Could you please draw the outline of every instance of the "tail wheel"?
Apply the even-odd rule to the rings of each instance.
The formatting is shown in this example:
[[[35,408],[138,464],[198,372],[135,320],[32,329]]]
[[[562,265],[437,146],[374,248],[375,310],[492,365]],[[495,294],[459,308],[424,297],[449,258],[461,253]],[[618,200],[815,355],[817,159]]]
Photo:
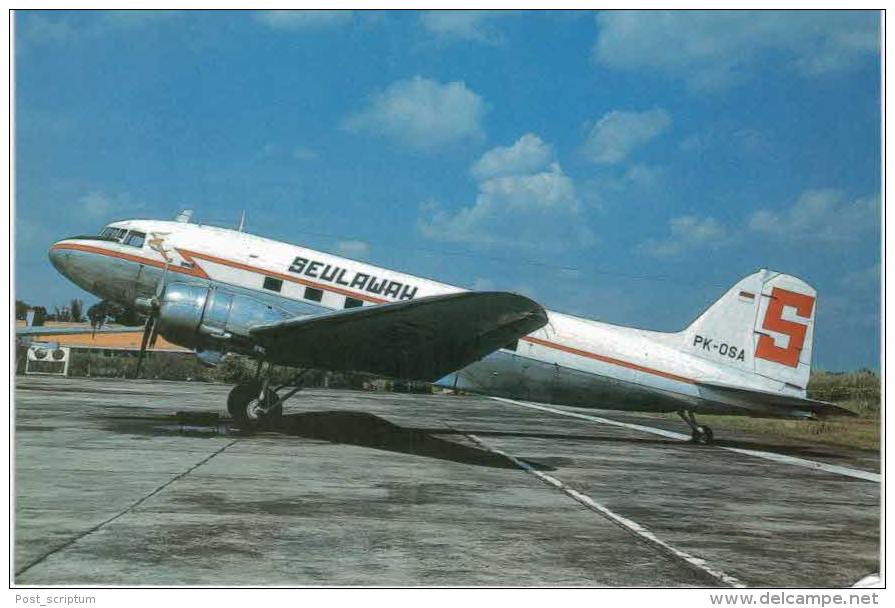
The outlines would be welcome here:
[[[256,428],[265,424],[275,424],[282,416],[282,402],[274,389],[267,388],[262,400],[261,396],[262,384],[256,380],[237,385],[231,391],[228,397],[227,408],[231,417],[238,426],[244,428]]]

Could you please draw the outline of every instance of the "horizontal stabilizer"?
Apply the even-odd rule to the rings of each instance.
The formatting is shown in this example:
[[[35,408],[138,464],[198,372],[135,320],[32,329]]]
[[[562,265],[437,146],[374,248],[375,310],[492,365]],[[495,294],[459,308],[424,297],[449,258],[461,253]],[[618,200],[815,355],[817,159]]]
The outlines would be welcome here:
[[[764,415],[770,416],[820,418],[835,416],[858,416],[855,412],[829,402],[819,401],[793,396],[715,383],[699,382],[700,396],[706,399],[718,401],[731,405],[738,405]]]
[[[266,351],[268,359],[279,364],[337,371],[355,371],[406,379],[433,381],[466,366],[544,326],[547,321],[547,314],[540,305],[524,296],[502,292],[461,292],[394,303],[343,310],[323,315],[290,319],[278,323],[251,328],[251,334]]]

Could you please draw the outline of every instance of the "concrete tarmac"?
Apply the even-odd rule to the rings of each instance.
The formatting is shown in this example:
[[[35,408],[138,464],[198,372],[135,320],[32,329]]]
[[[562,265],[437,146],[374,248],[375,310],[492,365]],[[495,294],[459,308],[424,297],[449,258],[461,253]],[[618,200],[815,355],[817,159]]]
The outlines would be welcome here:
[[[282,430],[244,435],[229,425],[224,404],[230,387],[196,383],[17,377],[15,395],[15,583],[26,585],[179,585],[566,586],[721,587],[732,584],[760,587],[846,587],[879,569],[880,487],[876,483],[507,404],[486,398],[308,390],[287,402]],[[876,458],[866,453],[736,435],[715,428],[720,442],[870,470]],[[635,422],[687,432],[684,423],[638,416]],[[624,421],[624,414],[595,410],[599,415]]]

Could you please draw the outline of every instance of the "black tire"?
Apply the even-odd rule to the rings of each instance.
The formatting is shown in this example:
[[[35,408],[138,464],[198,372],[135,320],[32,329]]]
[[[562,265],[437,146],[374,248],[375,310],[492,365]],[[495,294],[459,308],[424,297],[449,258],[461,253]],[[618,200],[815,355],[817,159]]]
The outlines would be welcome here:
[[[277,393],[272,389],[267,390],[266,398],[275,404],[261,418],[254,418],[249,415],[248,406],[259,394],[261,390],[261,382],[252,381],[236,385],[231,391],[228,397],[227,406],[228,411],[235,424],[241,428],[248,429],[274,425],[282,419],[282,404]]]
[[[269,398],[273,398],[275,400],[275,404],[268,412],[265,416],[262,421],[265,427],[272,430],[277,428],[282,421],[283,413],[283,404],[278,395],[273,389],[269,389],[268,392]]]
[[[704,425],[700,425],[692,431],[691,438],[692,443],[700,445],[709,445],[713,444],[713,433],[710,427]]]
[[[227,406],[228,411],[232,419],[240,426],[248,422],[248,418],[246,414],[246,405],[260,393],[260,382],[245,382],[235,386],[228,395]]]

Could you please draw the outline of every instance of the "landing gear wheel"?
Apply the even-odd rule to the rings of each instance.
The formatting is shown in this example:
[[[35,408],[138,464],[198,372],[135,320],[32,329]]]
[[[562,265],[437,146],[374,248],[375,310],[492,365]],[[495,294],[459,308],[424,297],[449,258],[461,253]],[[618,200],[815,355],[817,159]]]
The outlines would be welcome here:
[[[262,383],[257,380],[240,384],[234,387],[229,394],[227,405],[228,411],[237,426],[245,430],[274,426],[282,419],[282,402],[275,390],[268,388],[261,399]]]
[[[703,425],[699,425],[693,429],[691,436],[691,441],[696,444],[707,445],[711,445],[714,443],[713,438],[713,433],[710,427]]]

